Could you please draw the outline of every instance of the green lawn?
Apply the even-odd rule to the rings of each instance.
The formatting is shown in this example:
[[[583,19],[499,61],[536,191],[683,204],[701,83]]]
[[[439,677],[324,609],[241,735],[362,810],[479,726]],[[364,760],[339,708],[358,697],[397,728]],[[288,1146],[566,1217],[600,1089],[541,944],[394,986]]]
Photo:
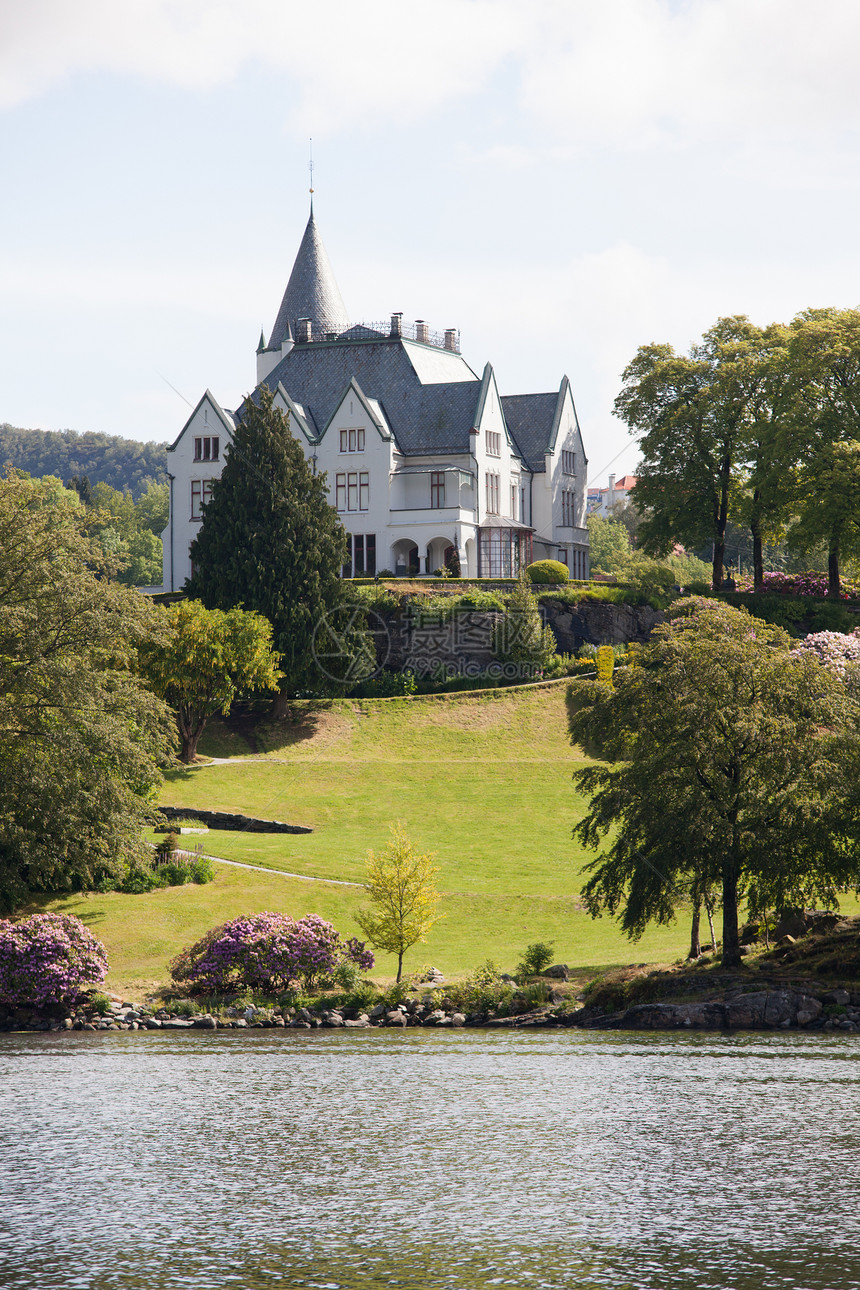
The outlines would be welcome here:
[[[313,826],[309,835],[259,835],[212,830],[198,841],[214,855],[321,879],[362,882],[367,851],[385,846],[390,823],[400,819],[415,842],[437,854],[445,918],[407,957],[407,967],[433,963],[447,975],[462,974],[490,957],[510,971],[528,942],[553,939],[557,959],[578,967],[673,960],[687,950],[687,919],[669,928],[652,928],[638,944],[630,944],[611,918],[590,919],[579,903],[583,865],[591,858],[571,840],[571,828],[584,810],[570,777],[583,755],[568,743],[564,684],[544,688],[415,700],[353,701],[296,705],[298,720],[258,731],[263,750],[248,761],[249,747],[238,735],[216,722],[200,747],[204,755],[234,758],[229,764],[203,765],[170,773],[162,793],[163,804],[234,811]],[[108,984],[119,991],[139,992],[167,982],[167,963],[176,952],[212,926],[238,915],[271,908],[298,916],[315,912],[333,921],[345,936],[358,933],[353,914],[364,898],[358,888],[217,866],[216,882],[140,895],[91,895],[51,901],[45,907],[77,913],[107,945],[112,968]],[[376,976],[393,976],[394,960],[380,955]]]
[[[167,964],[176,952],[211,927],[239,915],[266,910],[282,911],[298,916],[314,912],[334,922],[344,936],[360,933],[353,916],[362,899],[359,890],[218,866],[213,884],[168,889],[134,897],[115,893],[72,896],[48,902],[45,907],[79,916],[106,945],[111,968],[106,987],[137,998],[168,982]],[[432,963],[451,977],[464,973],[489,958],[512,971],[523,948],[532,940],[555,940],[557,957],[573,966],[598,968],[632,961],[671,961],[681,950],[685,929],[653,929],[633,949],[610,920],[592,921],[571,897],[477,896],[445,895],[440,908],[446,917],[433,929],[426,944],[414,947],[406,957],[406,970]],[[380,955],[372,977],[380,981],[393,979],[396,964],[392,956]]]
[[[580,757],[567,741],[564,685],[551,688],[488,696],[467,694],[451,700],[341,702],[309,715],[297,729],[264,731],[268,756],[252,762],[197,767],[171,774],[161,797],[165,804],[243,812],[313,827],[310,835],[209,833],[205,848],[222,856],[318,877],[363,881],[367,851],[385,846],[390,824],[399,819],[416,842],[437,854],[442,890],[452,892],[568,896],[579,891],[579,873],[588,856],[571,840],[571,827],[584,807],[570,780]],[[221,752],[224,739],[218,738],[201,751]]]

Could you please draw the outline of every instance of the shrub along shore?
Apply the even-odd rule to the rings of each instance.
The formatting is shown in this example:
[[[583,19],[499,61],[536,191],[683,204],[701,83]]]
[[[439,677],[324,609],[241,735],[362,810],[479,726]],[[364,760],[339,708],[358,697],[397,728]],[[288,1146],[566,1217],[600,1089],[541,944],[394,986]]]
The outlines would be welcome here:
[[[526,979],[477,973],[463,982],[448,982],[433,968],[427,981],[381,990],[366,980],[351,992],[283,995],[279,1001],[255,1002],[247,994],[233,998],[165,999],[163,1005],[135,1003],[93,991],[74,1006],[0,1008],[0,1031],[166,1031],[366,1029],[561,1028],[673,1031],[785,1031],[860,1034],[860,918],[835,918],[824,931],[814,928],[796,938],[785,935],[775,947],[753,952],[740,970],[728,972],[710,955],[666,969],[615,968],[594,979],[558,963]]]

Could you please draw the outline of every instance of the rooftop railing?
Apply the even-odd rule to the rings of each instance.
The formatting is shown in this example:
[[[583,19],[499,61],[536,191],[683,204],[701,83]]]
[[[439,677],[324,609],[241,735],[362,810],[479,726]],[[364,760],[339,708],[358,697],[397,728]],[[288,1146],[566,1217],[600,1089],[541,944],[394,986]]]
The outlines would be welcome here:
[[[361,322],[354,324],[344,331],[329,330],[316,326],[304,328],[300,319],[296,339],[297,343],[329,342],[338,340],[377,341],[396,339],[408,339],[450,352],[460,354],[460,335],[458,330],[452,328],[442,332],[431,330],[421,319],[411,324],[398,320],[389,322]]]

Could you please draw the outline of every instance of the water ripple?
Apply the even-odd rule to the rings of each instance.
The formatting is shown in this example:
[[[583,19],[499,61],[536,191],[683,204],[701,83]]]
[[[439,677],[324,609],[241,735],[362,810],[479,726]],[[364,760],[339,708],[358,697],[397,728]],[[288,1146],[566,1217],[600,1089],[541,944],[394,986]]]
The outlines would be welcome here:
[[[603,1287],[609,1290],[846,1289],[860,1285],[860,1140],[860,1044],[848,1037],[789,1035],[671,1035],[376,1032],[0,1035],[0,1284],[13,1290],[208,1290],[217,1284],[263,1290],[278,1286],[347,1290],[399,1287],[481,1290],[491,1286]]]

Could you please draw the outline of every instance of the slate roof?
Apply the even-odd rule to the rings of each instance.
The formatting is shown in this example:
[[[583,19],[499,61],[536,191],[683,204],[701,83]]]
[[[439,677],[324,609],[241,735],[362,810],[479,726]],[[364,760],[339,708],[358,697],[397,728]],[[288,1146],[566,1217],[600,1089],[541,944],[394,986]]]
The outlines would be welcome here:
[[[474,424],[482,384],[473,374],[466,380],[423,384],[415,370],[403,340],[339,342],[296,345],[267,376],[264,383],[274,391],[280,381],[295,403],[302,405],[308,422],[319,437],[339,405],[352,378],[366,397],[378,402],[401,450],[406,455],[470,452],[470,430]],[[458,356],[452,356],[452,371],[461,372],[464,366]]]
[[[314,333],[343,332],[349,325],[348,314],[335,279],[323,242],[316,225],[312,206],[310,215],[268,344],[268,349],[278,349],[288,334],[295,336],[297,319],[311,318]]]
[[[550,443],[559,396],[557,392],[553,393],[502,396],[501,401],[508,429],[529,469],[536,473],[545,471],[545,455]]]

